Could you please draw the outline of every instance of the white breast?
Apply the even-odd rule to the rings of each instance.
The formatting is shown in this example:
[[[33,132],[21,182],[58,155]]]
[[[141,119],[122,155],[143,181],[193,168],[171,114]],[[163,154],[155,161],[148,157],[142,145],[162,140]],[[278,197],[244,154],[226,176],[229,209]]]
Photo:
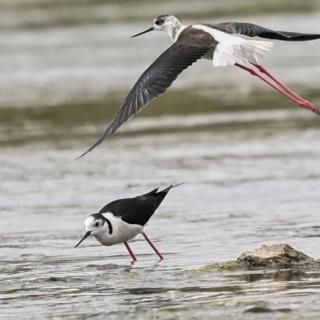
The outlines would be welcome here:
[[[109,234],[109,228],[105,228],[103,232],[95,235],[96,239],[102,244],[107,246],[112,245],[126,241],[130,240],[143,231],[143,227],[139,225],[135,224],[129,224],[125,222],[119,218],[115,217],[110,213],[104,213],[103,215],[109,220],[112,226],[112,234]]]
[[[249,40],[238,37],[204,25],[198,24],[200,25],[193,25],[192,28],[200,29],[210,34],[218,43],[214,51],[213,60],[213,66],[222,66],[233,65],[237,63],[241,64],[250,63],[259,63],[259,59],[263,56],[264,53],[272,48],[273,43],[268,41],[263,41]]]

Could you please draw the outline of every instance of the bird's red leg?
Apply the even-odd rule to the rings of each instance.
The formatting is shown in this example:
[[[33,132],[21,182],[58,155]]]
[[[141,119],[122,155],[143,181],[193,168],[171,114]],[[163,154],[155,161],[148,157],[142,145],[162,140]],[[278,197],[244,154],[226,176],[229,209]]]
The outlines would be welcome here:
[[[289,94],[293,97],[294,97],[301,102],[298,102],[300,105],[301,106],[311,110],[315,112],[316,113],[318,112],[319,108],[307,100],[303,98],[296,93],[286,85],[275,78],[275,76],[269,72],[266,68],[258,64],[253,64],[260,72],[265,74]]]
[[[128,243],[125,241],[124,244],[126,247],[126,248],[128,251],[134,262],[138,260],[137,259],[130,247]]]
[[[310,110],[317,114],[320,114],[320,108],[308,102],[306,105],[307,100],[303,101],[302,101],[300,97],[299,96],[299,100],[294,93],[295,97],[281,86],[279,87],[258,73],[253,69],[249,67],[237,63],[234,65],[250,73],[251,75],[256,76],[266,83],[279,92],[283,94],[295,102],[300,106]]]
[[[163,260],[164,258],[161,253],[160,253],[152,242],[143,231],[142,234],[146,240],[158,256],[159,256],[160,260]]]
[[[291,89],[283,83],[276,79],[274,75],[269,72],[266,68],[261,65],[252,63],[260,72],[265,74],[277,84],[282,88],[289,94],[290,94],[298,99],[298,100],[305,101],[305,99],[304,99],[297,94]]]

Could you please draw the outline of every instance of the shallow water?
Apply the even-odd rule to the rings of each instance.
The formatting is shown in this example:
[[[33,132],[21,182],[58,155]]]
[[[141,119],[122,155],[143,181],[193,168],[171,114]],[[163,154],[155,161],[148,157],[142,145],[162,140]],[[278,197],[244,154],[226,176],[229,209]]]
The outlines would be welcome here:
[[[127,135],[112,139],[80,161],[72,161],[90,142],[72,139],[62,147],[58,142],[43,142],[3,148],[0,157],[1,173],[0,275],[1,283],[0,294],[1,314],[3,319],[86,319],[90,318],[107,319],[281,319],[316,319],[320,313],[319,303],[320,289],[319,272],[306,270],[294,271],[203,271],[200,267],[236,258],[242,250],[255,247],[263,243],[286,242],[313,257],[319,257],[319,240],[320,235],[319,202],[320,153],[319,149],[320,129],[313,125],[314,116],[305,112],[279,111],[242,112],[242,116],[231,113],[194,116],[195,128],[184,130],[179,117],[167,119],[177,126],[177,132],[139,135],[132,139]],[[140,236],[131,243],[139,261],[133,266],[124,246],[102,247],[93,239],[88,240],[77,249],[73,248],[83,232],[82,225],[84,218],[115,198],[137,195],[158,186],[165,187],[171,183],[186,183],[171,191],[145,229],[166,257],[161,263]],[[144,122],[137,119],[131,123],[130,130],[137,131]],[[162,125],[158,118],[150,119],[149,125]],[[219,130],[214,126],[224,122],[224,129]],[[305,122],[304,128],[296,125]]]
[[[285,242],[313,257],[319,258],[320,221],[319,217],[320,139],[319,118],[308,112],[296,109],[287,101],[268,91],[261,92],[261,83],[238,70],[208,68],[210,62],[202,61],[180,76],[170,92],[147,109],[149,117],[137,116],[113,137],[80,161],[72,161],[92,143],[137,76],[171,43],[165,35],[159,33],[131,40],[129,36],[148,27],[153,16],[166,12],[175,13],[185,21],[248,21],[279,29],[315,33],[320,14],[318,1],[264,1],[258,6],[256,1],[187,1],[162,1],[156,4],[151,2],[115,1],[29,0],[7,0],[0,3],[0,147],[0,319],[155,319],[319,319],[320,270],[286,270],[218,271],[211,267],[213,263],[236,259],[241,251],[272,242]],[[132,247],[139,261],[132,266],[124,245],[102,247],[93,239],[86,240],[78,249],[73,248],[83,233],[83,219],[115,198],[134,196],[153,189],[185,182],[171,191],[145,229],[166,258],[161,263],[141,236],[133,240]],[[303,44],[279,42],[263,62],[283,79],[309,95],[315,103],[319,102],[318,80],[320,76],[319,59],[320,40]]]

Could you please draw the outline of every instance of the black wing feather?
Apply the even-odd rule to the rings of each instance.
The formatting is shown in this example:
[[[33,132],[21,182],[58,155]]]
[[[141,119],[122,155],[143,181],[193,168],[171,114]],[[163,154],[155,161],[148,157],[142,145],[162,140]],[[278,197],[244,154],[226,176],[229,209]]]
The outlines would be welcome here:
[[[305,41],[318,39],[320,38],[320,34],[311,34],[292,32],[282,31],[278,31],[270,29],[254,24],[249,23],[229,22],[224,22],[226,23],[221,23],[210,26],[225,32],[233,34],[240,34],[245,35],[251,37],[258,37],[272,39],[288,41]]]
[[[148,193],[132,198],[128,198],[116,200],[111,202],[102,208],[99,212],[99,214],[110,212],[119,217],[124,221],[130,224],[138,224],[142,226],[146,224],[150,218],[154,213],[170,190],[170,189],[175,186],[171,186],[157,193],[158,188],[154,189]]]
[[[198,45],[193,46],[183,41],[178,41],[172,45],[154,61],[151,65],[140,77],[118,110],[114,118],[103,134],[87,151],[82,154],[79,158],[83,156],[89,152],[102,142],[106,136],[113,134],[122,124],[132,117],[152,100],[161,94],[164,93],[181,72],[198,60],[211,48],[207,46],[202,47]]]

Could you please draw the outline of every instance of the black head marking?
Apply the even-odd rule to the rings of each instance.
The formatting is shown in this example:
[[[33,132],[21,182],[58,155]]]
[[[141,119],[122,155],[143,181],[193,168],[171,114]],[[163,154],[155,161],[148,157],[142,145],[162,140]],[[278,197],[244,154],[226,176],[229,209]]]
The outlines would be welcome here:
[[[100,213],[96,213],[91,215],[96,221],[94,225],[97,227],[99,226],[99,220],[102,220],[102,225],[104,225],[104,223],[107,223],[109,231],[109,234],[112,234],[113,232],[113,228],[111,223],[110,220],[101,214]]]
[[[167,18],[171,15],[167,14],[163,14],[165,15],[161,15],[156,17],[154,22],[156,26],[157,25],[159,26],[161,25],[165,22],[166,18]]]

